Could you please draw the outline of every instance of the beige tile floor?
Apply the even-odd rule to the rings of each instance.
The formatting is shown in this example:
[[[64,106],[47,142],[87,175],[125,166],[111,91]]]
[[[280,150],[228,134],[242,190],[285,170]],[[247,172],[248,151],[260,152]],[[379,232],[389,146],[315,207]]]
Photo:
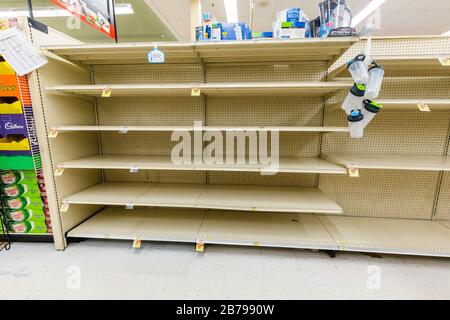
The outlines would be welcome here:
[[[333,259],[323,253],[297,250],[220,246],[207,245],[205,253],[195,253],[191,244],[145,243],[140,250],[132,250],[130,242],[92,240],[70,245],[64,252],[56,252],[51,244],[33,244],[15,243],[10,251],[0,251],[0,299],[135,299],[349,299],[450,299],[450,259],[442,259],[385,255],[379,258],[353,253],[340,253]]]

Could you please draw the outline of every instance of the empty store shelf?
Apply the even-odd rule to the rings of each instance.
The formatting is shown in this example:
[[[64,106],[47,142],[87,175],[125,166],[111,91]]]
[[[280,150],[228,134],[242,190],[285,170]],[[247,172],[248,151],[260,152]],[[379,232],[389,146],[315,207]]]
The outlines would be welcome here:
[[[106,182],[95,186],[68,197],[62,201],[68,204],[89,204],[122,206],[203,208],[214,209],[276,212],[342,214],[342,209],[317,188],[295,187],[256,186],[242,185],[212,185],[190,184],[165,184]]]

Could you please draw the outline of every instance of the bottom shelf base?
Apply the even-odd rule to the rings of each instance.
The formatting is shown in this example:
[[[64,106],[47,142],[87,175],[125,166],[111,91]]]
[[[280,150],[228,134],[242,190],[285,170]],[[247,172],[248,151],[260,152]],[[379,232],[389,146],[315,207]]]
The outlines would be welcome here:
[[[68,238],[85,238],[154,241],[180,242],[290,248],[345,251],[430,256],[450,257],[450,229],[445,222],[396,219],[342,217],[299,214],[234,212],[214,210],[152,208],[128,210],[117,208],[106,208],[67,233]]]

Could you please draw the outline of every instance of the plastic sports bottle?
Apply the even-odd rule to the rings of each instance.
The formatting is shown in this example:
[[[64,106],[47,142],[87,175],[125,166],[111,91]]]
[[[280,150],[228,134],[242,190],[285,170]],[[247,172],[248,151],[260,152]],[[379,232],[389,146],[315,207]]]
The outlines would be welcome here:
[[[352,138],[356,138],[358,139],[363,137],[364,131],[364,117],[361,111],[362,110],[353,110],[348,117],[349,128],[350,130],[350,134]]]
[[[361,54],[356,57],[350,61],[348,63],[348,70],[350,73],[355,82],[359,84],[366,84],[369,78],[369,76],[367,68],[363,61],[367,58],[364,54]]]
[[[363,127],[365,128],[381,110],[384,106],[374,101],[368,100],[364,100],[363,105],[364,103],[364,108],[362,109],[362,113],[364,117],[364,125]]]
[[[384,75],[385,72],[383,67],[376,64],[377,63],[372,63],[372,64],[369,69],[369,79],[366,86],[366,98],[370,99],[371,100],[376,99],[379,95]]]
[[[355,84],[350,90],[350,91],[343,103],[342,108],[346,113],[348,115],[350,115],[351,111],[354,110],[362,109],[362,102],[364,101],[365,91],[365,85],[361,84]]]

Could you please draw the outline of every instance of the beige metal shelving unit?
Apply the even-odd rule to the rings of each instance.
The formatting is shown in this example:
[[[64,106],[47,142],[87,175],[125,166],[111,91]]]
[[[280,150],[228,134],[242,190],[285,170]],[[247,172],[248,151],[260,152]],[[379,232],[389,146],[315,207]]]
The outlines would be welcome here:
[[[373,39],[374,55],[386,64],[387,75],[380,99],[386,106],[382,113],[370,124],[363,139],[354,141],[349,137],[345,114],[336,111],[351,84],[341,66],[364,47],[364,40],[353,38],[224,42],[218,43],[162,43],[158,47],[166,53],[166,63],[162,65],[147,64],[147,54],[155,45],[151,43],[138,44],[66,45],[63,40],[56,46],[47,46],[42,49],[51,59],[49,64],[31,76],[36,112],[42,124],[39,133],[49,154],[46,173],[53,182],[49,197],[58,218],[55,239],[57,249],[65,249],[68,238],[88,238],[206,243],[441,256],[450,257],[450,180],[448,150],[450,126],[450,72],[435,57],[450,54],[450,38],[438,37]],[[242,131],[258,132],[276,130],[280,137],[280,169],[276,175],[261,164],[213,164],[203,163],[173,164],[170,157],[175,142],[171,141],[171,132],[181,130],[196,133]],[[416,112],[418,102],[427,103],[432,112]],[[359,178],[349,177],[348,168],[359,169]],[[101,98],[105,89],[112,90],[109,98]],[[201,96],[192,96],[193,89],[200,90]]]

